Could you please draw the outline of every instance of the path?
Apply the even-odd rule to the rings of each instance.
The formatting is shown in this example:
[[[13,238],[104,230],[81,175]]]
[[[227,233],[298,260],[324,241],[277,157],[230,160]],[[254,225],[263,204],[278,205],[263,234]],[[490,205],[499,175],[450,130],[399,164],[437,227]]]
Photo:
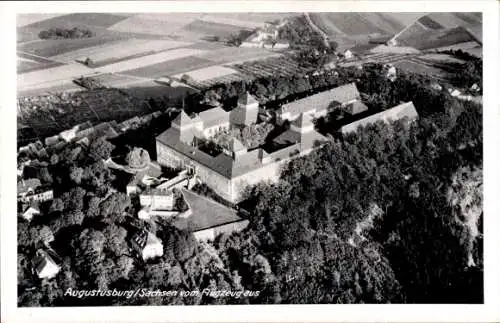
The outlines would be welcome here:
[[[309,24],[312,28],[314,30],[321,35],[321,36],[326,47],[329,48],[330,46],[329,39],[328,35],[324,32],[317,26],[314,23],[310,17],[309,13],[308,12],[304,12],[304,15]]]

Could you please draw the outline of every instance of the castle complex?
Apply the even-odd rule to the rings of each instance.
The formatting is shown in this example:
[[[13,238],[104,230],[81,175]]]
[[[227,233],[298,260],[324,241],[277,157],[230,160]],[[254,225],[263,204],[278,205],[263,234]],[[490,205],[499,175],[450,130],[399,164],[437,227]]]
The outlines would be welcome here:
[[[198,148],[218,132],[223,131],[231,127],[238,127],[251,125],[257,121],[258,103],[250,94],[246,93],[238,99],[238,107],[230,112],[226,112],[220,108],[214,108],[203,112],[193,117],[189,116],[183,111],[174,119],[170,128],[156,138],[157,160],[160,165],[178,169],[185,168],[214,190],[218,195],[231,202],[238,202],[241,198],[242,190],[248,185],[253,185],[266,180],[275,181],[279,178],[281,166],[293,157],[309,153],[316,146],[327,139],[315,130],[312,122],[312,118],[309,114],[301,113],[292,123],[290,129],[286,131],[274,139],[272,151],[267,151],[261,147],[249,150],[237,138],[232,138],[229,148],[215,154],[211,154]]]

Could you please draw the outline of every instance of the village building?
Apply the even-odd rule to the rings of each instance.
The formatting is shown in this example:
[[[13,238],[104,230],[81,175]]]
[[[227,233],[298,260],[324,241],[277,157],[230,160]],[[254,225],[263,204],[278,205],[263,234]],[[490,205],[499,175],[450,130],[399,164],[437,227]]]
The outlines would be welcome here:
[[[367,117],[351,123],[340,128],[340,132],[343,134],[354,132],[360,127],[363,127],[380,121],[388,123],[393,121],[398,120],[405,118],[409,121],[412,121],[418,118],[418,114],[412,102],[410,101],[396,106],[386,110]]]
[[[176,217],[172,224],[181,230],[186,230],[193,233],[194,237],[199,241],[214,240],[219,234],[229,234],[240,231],[247,227],[249,221],[239,216],[235,210],[229,208],[206,197],[197,194],[191,191],[183,189],[182,194],[191,212],[190,216]]]
[[[286,120],[293,121],[303,113],[316,118],[324,116],[331,110],[337,108],[342,108],[358,113],[367,109],[361,101],[360,94],[355,83],[350,83],[330,90],[318,93],[289,103],[282,105],[276,112],[276,117],[278,122],[282,122]],[[348,108],[354,104],[355,108]]]
[[[283,22],[279,24],[267,24],[262,28],[258,28],[246,39],[241,42],[240,47],[246,47],[276,49],[284,49],[289,48],[289,43],[279,38],[279,29],[283,26]]]
[[[37,202],[29,202],[27,203],[21,203],[20,210],[20,216],[28,222],[32,220],[34,216],[36,216],[40,214],[39,203]]]
[[[33,260],[34,267],[34,271],[40,279],[50,279],[54,277],[58,274],[60,270],[60,266],[57,264],[56,259],[58,259],[57,255],[53,252],[46,250],[42,250],[38,250],[34,259]]]
[[[242,190],[248,185],[254,185],[264,180],[276,181],[279,177],[281,166],[294,156],[306,154],[327,139],[315,131],[308,118],[303,122],[301,121],[290,131],[299,135],[292,135],[288,146],[283,145],[272,151],[266,151],[262,148],[249,150],[240,142],[233,138],[229,148],[213,154],[199,149],[200,139],[204,134],[200,132],[200,128],[193,124],[198,121],[190,118],[182,111],[177,118],[172,122],[172,126],[156,138],[157,160],[159,164],[175,169],[187,169],[189,174],[195,175],[197,179],[211,187],[216,193],[228,201],[235,202],[240,201]]]
[[[132,247],[140,256],[145,262],[148,259],[159,257],[163,255],[163,245],[160,239],[150,232],[146,230],[141,230],[132,237],[131,242]]]
[[[54,199],[53,198],[53,190],[46,186],[42,186],[40,180],[34,178],[24,180],[18,181],[17,191],[18,197],[18,201],[23,202],[33,202],[31,201],[42,202]]]

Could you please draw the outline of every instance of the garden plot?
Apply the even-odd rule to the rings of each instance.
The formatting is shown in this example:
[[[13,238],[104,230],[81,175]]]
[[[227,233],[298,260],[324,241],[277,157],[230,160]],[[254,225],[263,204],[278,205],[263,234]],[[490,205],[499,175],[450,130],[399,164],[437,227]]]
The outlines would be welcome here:
[[[75,51],[52,57],[52,59],[59,60],[84,60],[89,57],[94,63],[107,62],[111,63],[117,59],[128,57],[144,53],[152,53],[156,52],[190,45],[192,43],[166,40],[159,40],[137,39],[131,38],[133,39],[123,40],[99,46],[95,46]]]
[[[203,50],[188,49],[182,48],[180,49],[175,49],[151,55],[144,56],[108,65],[97,69],[100,73],[113,73],[134,70],[141,68],[174,60],[190,56],[197,55],[201,55],[207,52]]]

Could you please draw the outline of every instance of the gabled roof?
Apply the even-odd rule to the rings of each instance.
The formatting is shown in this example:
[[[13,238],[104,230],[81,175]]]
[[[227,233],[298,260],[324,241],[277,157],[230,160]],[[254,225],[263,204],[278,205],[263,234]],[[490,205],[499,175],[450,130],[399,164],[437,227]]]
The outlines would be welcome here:
[[[285,113],[289,112],[293,115],[296,115],[313,110],[319,111],[327,109],[332,102],[338,102],[342,104],[351,101],[359,99],[360,95],[355,83],[349,83],[330,90],[318,93],[292,102],[285,104],[280,108],[279,113]]]
[[[59,267],[51,255],[47,252],[43,250],[38,250],[36,255],[33,261],[35,269],[36,272],[39,277],[41,272],[42,273],[45,268],[49,266],[54,267],[59,269]]]
[[[244,150],[248,150],[247,149],[243,144],[242,142],[235,138],[232,138],[231,142],[230,143],[230,147],[229,147],[232,152],[236,152]]]
[[[197,194],[191,191],[182,188],[181,192],[185,200],[192,212],[191,216],[187,218],[179,218],[174,221],[173,225],[182,230],[187,230],[193,232],[200,231],[206,229],[220,226],[226,224],[242,221],[243,219],[237,215],[236,211],[227,207],[208,198]]]
[[[42,185],[39,179],[35,178],[29,178],[31,179],[22,180],[18,182],[17,186],[17,190],[18,194],[21,194],[27,192],[29,188],[34,189]]]
[[[246,92],[238,98],[238,103],[242,105],[249,105],[254,103],[258,103],[254,96],[252,96],[248,91]]]
[[[301,113],[298,118],[293,121],[292,121],[291,125],[293,125],[299,128],[299,129],[311,126],[313,125],[312,118],[309,114]]]
[[[388,122],[406,117],[412,120],[417,118],[418,114],[412,102],[410,101],[396,106],[386,110],[362,119],[349,124],[342,127],[340,130],[343,133],[351,132],[355,131],[359,127],[374,123],[378,121]]]
[[[210,127],[229,122],[229,112],[228,112],[223,109],[219,107],[216,107],[209,109],[199,113],[199,117],[203,120],[203,124],[204,128],[210,128]]]
[[[150,245],[161,244],[161,243],[160,239],[150,232],[146,230],[142,230],[138,232],[133,236],[132,240],[140,249],[144,249],[146,246]]]
[[[192,119],[183,111],[181,111],[179,115],[172,121],[173,126],[174,124],[180,127],[182,127],[187,126],[192,124]]]
[[[39,211],[39,202],[35,201],[30,201],[30,202],[22,204],[22,212],[24,213],[31,208],[32,208],[37,211]]]

